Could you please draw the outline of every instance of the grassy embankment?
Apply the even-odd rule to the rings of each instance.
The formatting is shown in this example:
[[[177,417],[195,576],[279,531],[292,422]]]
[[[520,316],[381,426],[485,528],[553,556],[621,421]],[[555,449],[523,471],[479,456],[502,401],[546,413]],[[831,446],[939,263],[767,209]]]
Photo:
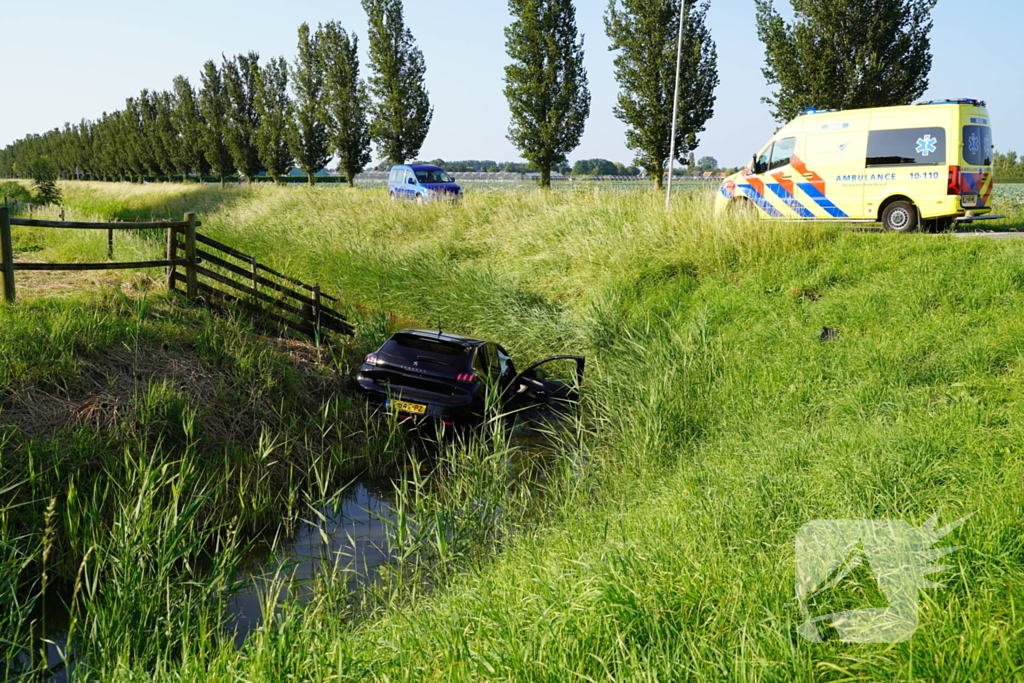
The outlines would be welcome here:
[[[195,206],[212,235],[340,293],[350,301],[450,329],[502,339],[517,358],[581,351],[589,356],[588,432],[571,468],[562,473],[543,523],[519,528],[492,561],[478,557],[429,596],[394,589],[392,606],[354,623],[329,576],[319,583],[311,605],[288,604],[237,653],[226,640],[198,630],[188,610],[169,611],[152,643],[131,643],[90,658],[104,679],[245,680],[593,680],[1012,680],[1021,673],[1023,623],[1016,610],[1024,577],[1021,432],[1024,278],[1021,242],[927,235],[891,235],[816,226],[713,220],[707,195],[688,195],[666,217],[656,196],[603,193],[470,194],[463,207],[388,205],[377,190],[127,188],[67,187],[71,205],[96,214],[100,204],[134,215],[175,216]],[[793,605],[794,537],[803,522],[825,518],[894,518],[920,524],[942,507],[944,521],[978,511],[943,544],[967,546],[944,560],[955,567],[937,577],[949,587],[923,591],[920,629],[911,641],[891,645],[810,644],[796,637],[801,615]],[[470,498],[450,496],[448,526],[419,544],[438,556],[454,530],[492,501],[479,484]],[[1024,209],[1005,195],[1011,225],[1024,228]],[[818,341],[823,326],[840,330],[834,342]],[[165,638],[165,626],[196,637]]]

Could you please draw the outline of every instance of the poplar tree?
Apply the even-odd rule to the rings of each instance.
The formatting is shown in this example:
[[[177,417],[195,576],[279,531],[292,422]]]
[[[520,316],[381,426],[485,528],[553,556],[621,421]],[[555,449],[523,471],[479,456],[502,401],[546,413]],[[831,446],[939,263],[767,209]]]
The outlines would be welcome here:
[[[425,62],[422,51],[416,46],[412,32],[404,25],[402,0],[362,0],[362,5],[367,14],[370,64],[369,90],[372,95],[370,134],[380,154],[392,164],[400,164],[418,155],[429,130],[432,119],[433,111],[425,85]]]
[[[788,121],[810,108],[846,109],[910,104],[926,91],[932,62],[929,35],[933,25],[931,13],[937,0],[790,0],[794,14],[793,22],[786,22],[775,9],[772,0],[756,0],[758,34],[765,47],[765,66],[761,69],[769,83],[778,85],[778,89],[762,101],[770,105],[772,115],[780,122]]]
[[[210,165],[204,154],[204,141],[205,123],[199,111],[195,92],[187,78],[179,75],[173,80],[172,121],[180,136],[179,143],[175,149],[174,162],[177,169],[185,178],[190,173],[195,173],[201,183],[203,176],[209,173]]]
[[[303,23],[299,28],[298,54],[291,75],[294,96],[295,124],[291,129],[290,146],[297,166],[306,173],[311,185],[315,182],[315,174],[323,168],[330,159],[326,112],[322,100],[324,92],[322,61],[319,56],[319,41],[316,35],[311,37],[308,23]]]
[[[266,170],[267,176],[272,177],[276,183],[281,183],[281,177],[287,174],[293,166],[293,159],[288,140],[293,114],[292,103],[288,93],[288,63],[282,58],[271,59],[261,70],[255,100],[255,105],[260,122],[256,135],[256,145],[260,162]]]
[[[330,124],[331,145],[339,160],[339,168],[344,170],[349,185],[354,186],[355,176],[371,161],[369,124],[367,118],[368,95],[366,85],[359,77],[358,39],[355,34],[349,35],[339,23],[331,22],[320,28],[320,45],[325,71],[326,101]]]
[[[135,178],[141,183],[149,169],[147,158],[149,150],[145,135],[142,110],[143,106],[139,98],[127,98],[123,116],[119,117],[117,132],[118,143],[124,151],[124,161],[128,175]]]
[[[179,154],[178,148],[181,143],[180,134],[173,122],[173,106],[172,97],[169,92],[163,91],[152,93],[152,102],[155,112],[155,118],[152,123],[151,134],[158,142],[159,153],[156,162],[160,169],[160,175],[165,175],[171,181],[177,168],[176,159]]]
[[[566,160],[566,155],[578,146],[590,108],[590,96],[586,71],[583,66],[583,40],[578,34],[572,0],[509,0],[509,9],[514,21],[505,29],[506,51],[513,62],[505,68],[505,94],[512,116],[507,138],[519,149],[521,155],[540,170],[540,187],[549,188],[552,166]]]
[[[227,133],[229,125],[228,114],[229,107],[221,73],[213,61],[209,60],[204,64],[202,76],[202,86],[199,93],[199,110],[206,124],[204,128],[204,152],[212,170],[219,179],[223,188],[226,177],[236,171],[227,140]]]
[[[165,153],[164,146],[158,131],[157,116],[156,94],[144,89],[136,100],[138,112],[141,137],[137,141],[139,147],[136,151],[138,162],[143,169],[142,175],[150,175],[156,177],[162,176]]]
[[[228,126],[226,132],[226,140],[236,169],[250,182],[263,170],[256,144],[257,133],[260,123],[260,118],[255,102],[260,74],[259,55],[255,52],[251,52],[246,55],[239,55],[233,59],[224,59],[222,68],[224,89],[228,104]]]
[[[616,78],[621,88],[614,111],[615,116],[627,125],[626,144],[635,154],[634,162],[648,173],[658,190],[662,188],[665,165],[671,152],[672,119],[681,4],[684,0],[610,0],[605,17],[606,32],[611,42],[609,50],[619,52],[614,61]],[[710,1],[685,0],[685,24],[680,72],[680,94],[676,138],[676,160],[683,163],[697,146],[697,134],[704,131],[706,122],[713,114],[714,90],[718,83],[716,46],[705,23]]]

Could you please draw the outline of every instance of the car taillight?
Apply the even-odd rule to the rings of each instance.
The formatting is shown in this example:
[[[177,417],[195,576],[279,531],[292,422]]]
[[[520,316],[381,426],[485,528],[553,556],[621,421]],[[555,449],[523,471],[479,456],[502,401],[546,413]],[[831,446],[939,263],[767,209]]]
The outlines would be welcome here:
[[[460,382],[464,382],[469,383],[476,381],[477,375],[474,373],[461,373],[456,376],[456,380]]]
[[[376,366],[378,363],[378,357],[374,354],[368,354],[365,359],[365,363],[372,366]]]
[[[947,195],[961,195],[961,170],[959,166],[950,166],[948,176]]]

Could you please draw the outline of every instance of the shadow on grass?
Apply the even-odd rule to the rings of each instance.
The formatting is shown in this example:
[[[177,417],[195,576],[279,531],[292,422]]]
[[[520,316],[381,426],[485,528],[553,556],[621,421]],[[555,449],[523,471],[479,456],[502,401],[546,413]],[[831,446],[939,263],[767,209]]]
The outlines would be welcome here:
[[[222,188],[216,184],[153,183],[144,185],[120,184],[121,192],[110,192],[107,188],[119,184],[106,183],[100,186],[90,183],[79,186],[72,184],[68,186],[66,204],[78,213],[93,216],[103,220],[140,221],[163,220],[180,220],[185,213],[210,214],[250,198],[255,189],[247,185],[230,184]]]

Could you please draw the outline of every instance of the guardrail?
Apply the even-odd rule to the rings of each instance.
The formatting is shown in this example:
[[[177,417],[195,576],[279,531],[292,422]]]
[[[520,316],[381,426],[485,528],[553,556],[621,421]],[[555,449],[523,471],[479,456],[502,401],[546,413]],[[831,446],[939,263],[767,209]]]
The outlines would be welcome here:
[[[158,268],[166,268],[168,290],[174,291],[183,283],[186,296],[191,300],[199,299],[201,293],[231,302],[252,301],[264,305],[263,315],[274,322],[305,334],[314,335],[321,329],[349,335],[354,331],[343,316],[324,302],[339,299],[323,293],[318,285],[309,285],[259,263],[255,256],[245,254],[197,232],[196,228],[201,226],[194,213],[187,213],[182,221],[95,223],[10,218],[8,207],[0,207],[0,269],[5,303],[16,302],[15,271],[77,271]],[[108,257],[112,256],[113,230],[161,229],[166,231],[166,258],[161,260],[93,263],[20,263],[13,260],[12,226],[64,229],[108,230]]]

